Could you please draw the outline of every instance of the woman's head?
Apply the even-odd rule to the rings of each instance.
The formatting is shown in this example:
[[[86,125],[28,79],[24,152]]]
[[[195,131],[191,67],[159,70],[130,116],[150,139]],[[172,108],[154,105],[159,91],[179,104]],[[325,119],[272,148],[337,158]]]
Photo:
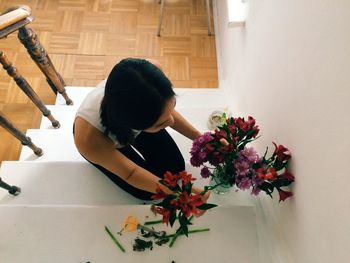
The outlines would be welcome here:
[[[120,143],[124,144],[131,143],[133,138],[133,134],[132,130],[143,130],[149,132],[155,132],[163,128],[172,124],[173,120],[171,115],[175,102],[175,94],[172,88],[172,84],[160,69],[146,60],[142,59],[137,59],[129,58],[121,61],[113,68],[107,80],[106,84],[104,97],[101,104],[101,123],[105,126],[107,134],[109,132],[115,135]]]

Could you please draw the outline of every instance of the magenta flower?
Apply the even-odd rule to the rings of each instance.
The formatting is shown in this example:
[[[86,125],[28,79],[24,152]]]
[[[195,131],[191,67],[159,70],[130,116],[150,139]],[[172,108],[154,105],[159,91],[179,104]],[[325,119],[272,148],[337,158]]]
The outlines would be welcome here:
[[[200,175],[201,173],[202,178],[208,178],[210,175],[211,174],[208,168],[207,167],[203,167],[201,170]]]

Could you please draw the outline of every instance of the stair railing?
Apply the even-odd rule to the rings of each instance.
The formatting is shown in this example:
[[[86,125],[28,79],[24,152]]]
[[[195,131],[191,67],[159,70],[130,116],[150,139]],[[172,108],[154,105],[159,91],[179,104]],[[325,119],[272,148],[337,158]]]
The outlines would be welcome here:
[[[73,101],[68,96],[65,89],[66,84],[60,75],[56,70],[43,46],[41,44],[36,34],[32,29],[26,26],[35,19],[31,15],[31,9],[27,6],[18,6],[6,10],[4,13],[0,14],[0,39],[5,38],[13,32],[18,31],[18,37],[20,41],[25,47],[32,58],[45,76],[48,83],[55,94],[60,93],[65,100],[67,105],[73,105]],[[22,90],[51,122],[54,128],[59,128],[60,126],[59,122],[54,118],[43,102],[25,79],[25,78],[18,73],[18,71],[7,58],[4,52],[0,51],[0,62],[9,75],[14,79],[16,83]],[[43,153],[42,149],[33,144],[30,138],[28,137],[10,122],[0,110],[0,125],[21,141],[22,144],[31,148],[36,156],[41,156]],[[8,190],[10,194],[17,195],[20,193],[20,188],[6,184],[0,179],[0,187]]]

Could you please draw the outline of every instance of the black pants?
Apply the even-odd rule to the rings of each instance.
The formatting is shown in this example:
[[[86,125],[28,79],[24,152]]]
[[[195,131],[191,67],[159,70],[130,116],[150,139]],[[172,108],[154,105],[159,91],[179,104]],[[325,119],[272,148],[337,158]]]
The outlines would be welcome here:
[[[130,146],[128,146],[118,149],[124,155],[138,165],[149,171],[160,178],[163,178],[164,173],[167,171],[174,173],[178,173],[185,170],[185,164],[184,159],[177,145],[167,131],[164,129],[156,133],[151,133],[141,132],[137,137],[133,146],[142,156],[142,157]],[[129,184],[123,180],[117,175],[99,165],[93,163],[87,160],[92,164],[109,178],[113,182],[125,191],[137,198],[144,200],[151,200],[152,193],[139,189]],[[117,167],[118,163],[115,164]]]

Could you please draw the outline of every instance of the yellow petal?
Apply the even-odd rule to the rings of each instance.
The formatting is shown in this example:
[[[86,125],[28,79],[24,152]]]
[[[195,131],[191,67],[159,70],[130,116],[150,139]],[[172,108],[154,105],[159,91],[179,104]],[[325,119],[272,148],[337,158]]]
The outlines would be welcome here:
[[[124,221],[124,227],[123,227],[127,232],[128,230],[128,232],[137,230],[137,225],[138,227],[139,222],[136,217],[132,216],[127,216]]]

